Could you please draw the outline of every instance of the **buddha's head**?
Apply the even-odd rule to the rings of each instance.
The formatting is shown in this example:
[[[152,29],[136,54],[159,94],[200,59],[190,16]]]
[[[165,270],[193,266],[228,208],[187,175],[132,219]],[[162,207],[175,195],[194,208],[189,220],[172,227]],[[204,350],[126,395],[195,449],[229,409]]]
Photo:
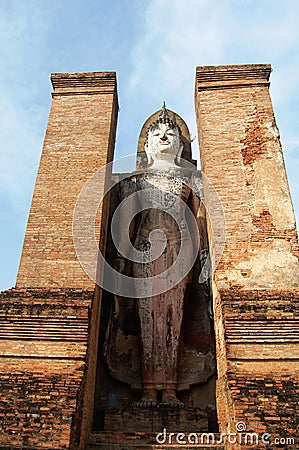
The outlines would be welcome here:
[[[174,120],[171,119],[164,103],[158,119],[149,126],[148,131],[147,140],[145,144],[145,150],[147,154],[149,162],[161,159],[174,159],[179,158],[183,149],[183,144],[181,136],[181,130]]]

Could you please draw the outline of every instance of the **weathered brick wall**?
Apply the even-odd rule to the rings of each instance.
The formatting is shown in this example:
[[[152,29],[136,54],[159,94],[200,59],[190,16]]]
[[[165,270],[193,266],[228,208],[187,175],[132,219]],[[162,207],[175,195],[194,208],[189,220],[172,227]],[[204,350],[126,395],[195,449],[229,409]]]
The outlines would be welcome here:
[[[222,432],[235,431],[235,425],[239,420],[245,423],[248,431],[260,433],[267,432],[273,436],[293,437],[296,430],[299,374],[298,331],[298,241],[292,205],[285,170],[282,152],[268,88],[269,88],[270,65],[247,65],[241,66],[197,67],[195,97],[200,146],[202,169],[213,185],[222,204],[226,229],[226,241],[223,256],[214,273],[213,288],[218,369],[217,400],[218,418]],[[208,206],[212,199],[207,196],[206,200],[212,221],[221,221],[220,210]],[[210,248],[215,248],[215,239],[209,227]],[[240,448],[236,443],[227,448]],[[261,444],[253,448],[266,448]]]
[[[112,72],[53,74],[51,78],[54,90],[52,104],[38,173],[28,221],[16,287],[62,287],[94,288],[94,283],[84,272],[75,252],[72,234],[72,224],[74,208],[80,191],[87,181],[99,168],[112,161],[113,156],[118,108],[116,86],[116,74]],[[107,214],[107,202],[102,203],[98,217],[98,224],[104,227]],[[104,190],[105,176],[99,180],[99,189]],[[105,239],[101,239],[102,248],[105,246]],[[103,215],[104,223],[100,222]]]
[[[216,190],[223,208],[226,227],[226,244],[223,256],[215,274],[218,286],[242,286],[251,290],[257,287],[283,287],[287,285],[298,285],[298,242],[294,216],[279,137],[268,88],[270,71],[270,65],[246,65],[240,66],[197,67],[196,75],[196,110],[198,125],[202,169]],[[211,212],[214,220],[218,220],[217,214],[211,206]]]
[[[74,207],[81,189],[94,173],[113,159],[118,107],[115,72],[55,74],[51,77],[54,90],[51,109],[25,237],[16,288],[0,294],[1,307],[0,348],[0,415],[1,419],[0,446],[19,445],[25,448],[67,448],[79,450],[83,449],[92,424],[101,298],[101,291],[83,270],[75,252],[72,231]],[[95,242],[100,242],[100,249],[105,255],[109,199],[108,195],[101,204],[97,205]],[[103,173],[96,187],[97,192],[103,192],[109,173]],[[85,227],[86,217],[82,213],[82,226]],[[92,263],[96,269],[96,260]]]
[[[90,306],[93,295],[91,291],[64,289],[57,290],[35,289],[12,290],[1,293],[0,331],[0,445],[18,445],[36,448],[40,446],[46,448],[69,448],[71,436],[75,443],[81,428],[83,410],[81,398],[86,387],[86,355],[88,348],[88,332],[91,325]]]
[[[253,291],[221,290],[219,294],[221,314],[224,326],[224,339],[226,350],[225,354],[220,352],[218,393],[220,397],[227,394],[218,404],[218,417],[222,418],[222,427],[224,419],[229,420],[230,429],[235,431],[235,424],[241,421],[245,423],[248,431],[258,433],[261,439],[263,433],[271,433],[272,447],[275,438],[292,438],[296,441],[294,445],[285,448],[297,448],[296,435],[298,424],[299,376],[299,337],[298,333],[299,323],[298,317],[299,289],[293,290],[259,290]],[[224,372],[222,362],[225,355],[226,361]]]

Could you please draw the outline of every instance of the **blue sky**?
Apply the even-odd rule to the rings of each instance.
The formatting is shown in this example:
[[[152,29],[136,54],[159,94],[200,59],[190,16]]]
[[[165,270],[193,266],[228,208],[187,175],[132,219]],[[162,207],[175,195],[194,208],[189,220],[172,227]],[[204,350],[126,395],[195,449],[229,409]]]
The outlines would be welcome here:
[[[293,0],[72,0],[0,0],[0,59],[1,63],[0,80],[0,185],[0,253],[0,291],[14,286],[32,194],[51,102],[49,75],[53,72],[117,71],[120,109],[115,157],[135,153],[138,135],[143,122],[149,115],[160,107],[163,100],[186,120],[193,137],[197,136],[194,113],[194,75],[196,65],[246,64],[251,63],[271,63],[273,68],[271,79],[271,95],[282,142],[287,170],[297,221],[299,217],[299,129],[298,125],[299,95],[299,1]],[[198,154],[197,139],[193,145],[194,154]]]

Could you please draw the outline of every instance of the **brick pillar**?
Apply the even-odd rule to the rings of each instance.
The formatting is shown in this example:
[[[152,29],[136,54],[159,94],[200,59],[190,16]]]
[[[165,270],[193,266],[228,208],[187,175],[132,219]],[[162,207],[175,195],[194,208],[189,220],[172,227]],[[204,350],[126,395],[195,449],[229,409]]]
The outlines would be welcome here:
[[[0,293],[1,310],[0,321],[0,449],[18,447],[32,450],[41,449],[60,449],[83,450],[92,424],[101,302],[101,291],[82,269],[75,253],[72,235],[73,212],[78,195],[86,182],[99,168],[112,160],[113,155],[118,105],[115,73],[72,73],[52,75],[53,100],[28,222],[16,288]],[[98,213],[100,248],[104,254],[108,213],[107,199],[101,203]],[[99,189],[104,189],[105,179],[103,175]]]
[[[52,74],[51,78],[54,90],[52,94],[53,99],[29,216],[16,286],[20,287],[57,287],[93,289],[95,284],[84,272],[77,258],[73,244],[72,231],[73,212],[79,194],[86,181],[102,166],[113,160],[113,156],[118,106],[116,88],[116,74],[112,72],[95,72],[93,73],[78,73]],[[108,215],[104,210],[108,204],[104,202],[98,218],[100,224],[102,213],[105,219]]]
[[[222,205],[226,227],[226,242],[222,258],[214,273],[214,302],[219,380],[217,397],[219,420],[222,431],[235,431],[234,424],[242,420],[254,431],[294,433],[295,402],[294,395],[298,381],[295,374],[298,369],[298,348],[294,344],[295,308],[298,297],[298,238],[279,137],[269,93],[270,65],[242,65],[238,66],[199,67],[196,71],[195,99],[202,169],[216,190]],[[214,238],[210,232],[210,247],[213,252]],[[283,394],[289,403],[289,410],[281,399]],[[218,221],[217,215],[212,212],[211,217]],[[280,428],[276,424],[281,417]]]

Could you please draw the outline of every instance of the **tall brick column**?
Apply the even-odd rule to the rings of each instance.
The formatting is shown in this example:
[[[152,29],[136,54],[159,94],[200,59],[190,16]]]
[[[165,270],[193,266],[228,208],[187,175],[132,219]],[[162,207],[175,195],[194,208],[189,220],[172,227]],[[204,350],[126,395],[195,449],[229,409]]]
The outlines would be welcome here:
[[[1,293],[0,330],[0,449],[7,449],[13,446],[34,450],[41,449],[83,449],[91,426],[93,411],[101,292],[83,271],[75,253],[72,235],[73,212],[80,191],[89,178],[102,166],[113,160],[118,107],[115,72],[52,74],[53,100],[31,207],[17,281],[16,288]],[[104,253],[109,204],[104,200],[100,206],[98,213],[100,248]],[[102,177],[100,189],[104,189],[105,177]]]
[[[299,296],[298,257],[298,238],[279,137],[269,93],[270,65],[241,65],[237,66],[198,67],[196,71],[195,99],[202,169],[215,188],[222,204],[226,228],[226,243],[222,258],[214,273],[213,286],[219,381],[217,395],[218,412],[221,430],[235,432],[235,422],[244,421],[248,430],[293,436],[296,428],[296,403],[298,399],[299,339],[296,333],[296,316],[295,311]],[[218,214],[211,205],[211,220],[219,220]],[[211,231],[209,237],[212,251],[215,244]]]
[[[51,78],[54,90],[52,95],[53,99],[29,216],[16,287],[59,287],[93,289],[94,283],[83,271],[74,249],[72,233],[72,223],[74,208],[80,191],[89,178],[100,168],[113,159],[117,111],[116,78],[115,73],[96,72],[92,73],[80,73],[52,74]],[[104,218],[108,215],[104,212]]]

